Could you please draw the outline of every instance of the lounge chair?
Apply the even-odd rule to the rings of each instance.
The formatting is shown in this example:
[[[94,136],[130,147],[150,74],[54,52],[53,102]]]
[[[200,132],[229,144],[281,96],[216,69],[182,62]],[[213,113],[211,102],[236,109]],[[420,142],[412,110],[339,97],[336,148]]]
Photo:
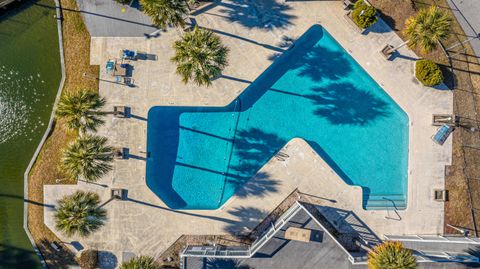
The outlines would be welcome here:
[[[445,124],[439,128],[437,132],[432,138],[432,140],[436,143],[440,145],[443,145],[446,140],[454,129],[454,126],[451,126],[447,124]]]
[[[138,51],[133,50],[123,49],[121,55],[122,55],[121,57],[122,59],[131,60],[137,60],[138,53],[136,52]]]
[[[459,120],[459,118],[453,115],[445,114],[433,114],[432,119],[432,125],[435,126],[441,126],[445,124],[452,126],[458,126]]]

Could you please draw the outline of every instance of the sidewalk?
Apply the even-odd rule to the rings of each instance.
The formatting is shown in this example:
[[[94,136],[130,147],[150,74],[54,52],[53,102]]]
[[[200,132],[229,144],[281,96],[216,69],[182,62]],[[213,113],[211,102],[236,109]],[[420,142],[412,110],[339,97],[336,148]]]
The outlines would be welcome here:
[[[460,24],[462,28],[467,36],[466,39],[480,35],[480,1],[476,0],[447,0],[448,4],[452,10],[457,20]],[[477,59],[480,63],[480,38],[469,41],[477,57]]]

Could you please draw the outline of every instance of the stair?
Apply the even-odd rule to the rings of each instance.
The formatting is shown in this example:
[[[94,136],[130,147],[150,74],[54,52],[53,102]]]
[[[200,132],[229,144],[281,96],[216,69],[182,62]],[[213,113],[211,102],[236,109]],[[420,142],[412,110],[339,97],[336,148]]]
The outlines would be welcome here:
[[[405,210],[407,206],[406,195],[402,194],[386,194],[384,195],[365,195],[363,199],[363,205],[366,210]]]

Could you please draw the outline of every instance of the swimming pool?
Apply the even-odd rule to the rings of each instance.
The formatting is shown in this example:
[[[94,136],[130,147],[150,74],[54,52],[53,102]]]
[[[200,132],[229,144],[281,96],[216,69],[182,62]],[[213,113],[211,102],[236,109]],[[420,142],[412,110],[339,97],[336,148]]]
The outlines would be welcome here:
[[[361,186],[364,191],[364,208],[391,206],[393,201],[398,208],[405,207],[408,163],[408,116],[329,34],[325,29],[315,24],[296,42],[293,48],[284,53],[235,100],[226,107],[174,107],[157,106],[151,108],[148,115],[147,150],[150,154],[146,166],[146,180],[148,187],[170,207],[176,209],[217,209],[234,194],[244,197],[274,192],[278,187],[277,182],[266,175],[259,175],[259,181],[247,189],[241,187],[273,156],[291,139],[297,137],[303,138],[336,172],[348,184]]]

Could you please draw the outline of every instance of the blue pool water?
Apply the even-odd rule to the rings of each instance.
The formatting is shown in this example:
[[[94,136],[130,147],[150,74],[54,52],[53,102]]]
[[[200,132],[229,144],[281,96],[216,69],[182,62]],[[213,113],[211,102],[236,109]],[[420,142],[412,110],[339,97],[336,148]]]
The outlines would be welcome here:
[[[147,149],[150,154],[146,167],[146,184],[170,207],[176,209],[217,209],[234,194],[242,197],[263,195],[277,190],[280,182],[266,174],[258,175],[255,184],[247,184],[248,188],[240,188],[273,156],[291,139],[297,137],[303,138],[336,172],[348,184],[361,186],[364,191],[364,206],[370,209],[394,204],[404,208],[407,182],[408,136],[408,116],[320,25],[314,25],[296,43],[293,48],[283,54],[234,101],[226,107],[151,107],[148,117]],[[320,177],[311,179],[313,184],[323,181]]]

